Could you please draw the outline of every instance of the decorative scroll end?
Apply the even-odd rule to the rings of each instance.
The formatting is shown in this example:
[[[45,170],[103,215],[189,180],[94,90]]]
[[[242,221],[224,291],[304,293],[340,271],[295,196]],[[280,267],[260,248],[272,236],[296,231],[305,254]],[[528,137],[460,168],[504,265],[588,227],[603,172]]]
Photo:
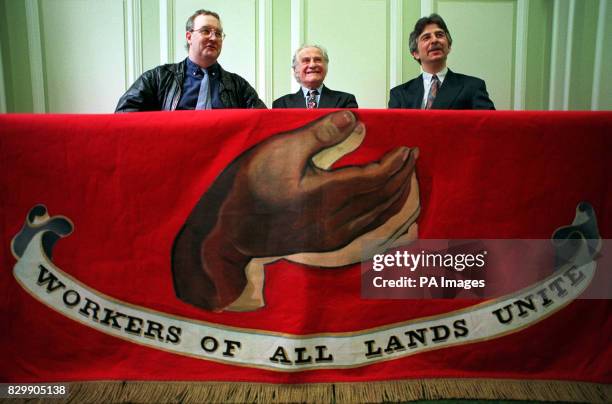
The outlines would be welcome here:
[[[42,245],[44,253],[50,258],[52,257],[52,249],[58,239],[65,237],[71,234],[74,228],[73,223],[67,218],[63,216],[58,216],[50,217],[46,206],[42,204],[36,204],[28,213],[24,225],[11,242],[11,249],[12,253],[16,259],[21,258],[30,242],[38,233],[44,233],[42,237]]]
[[[602,246],[601,236],[598,229],[595,211],[592,205],[588,202],[582,201],[577,206],[574,220],[570,225],[559,227],[553,234],[551,239],[556,251],[556,259],[555,268],[557,270],[567,263],[572,262],[580,264],[590,261],[598,256]],[[583,252],[583,257],[579,258],[576,257],[579,252]],[[582,248],[584,244],[588,248]]]

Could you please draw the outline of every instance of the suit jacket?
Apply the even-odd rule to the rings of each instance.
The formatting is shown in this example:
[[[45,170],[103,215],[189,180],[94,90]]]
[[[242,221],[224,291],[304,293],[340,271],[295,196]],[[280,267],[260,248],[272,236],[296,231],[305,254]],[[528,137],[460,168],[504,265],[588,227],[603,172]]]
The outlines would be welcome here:
[[[358,104],[354,95],[345,92],[335,91],[323,86],[320,97],[318,108],[358,108]],[[272,108],[306,108],[306,102],[301,87],[296,93],[284,95],[273,102]]]
[[[432,105],[432,109],[495,109],[493,102],[491,101],[487,92],[485,82],[478,78],[461,74],[455,73],[449,69]],[[422,75],[390,90],[389,108],[421,109],[424,93],[424,88]]]

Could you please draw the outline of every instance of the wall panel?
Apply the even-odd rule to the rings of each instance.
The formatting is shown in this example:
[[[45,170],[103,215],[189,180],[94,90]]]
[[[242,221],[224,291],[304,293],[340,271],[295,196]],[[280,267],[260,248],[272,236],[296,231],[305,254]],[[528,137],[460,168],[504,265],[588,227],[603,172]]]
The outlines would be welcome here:
[[[0,31],[1,38],[3,77],[7,112],[18,112],[23,113],[33,111],[30,71],[27,36],[23,32],[27,24],[24,2],[17,2],[9,0],[1,0]]]
[[[3,64],[3,55],[2,57],[3,52],[4,52],[2,48],[0,48],[0,113],[6,113],[7,111],[6,95],[5,84]]]
[[[569,87],[568,79],[571,73],[571,60],[572,38],[571,31],[573,28],[573,16],[570,12],[570,5],[576,1],[570,0],[562,2],[556,1],[553,4],[553,17],[551,31],[551,43],[550,47],[551,51],[550,73],[549,88],[549,102],[548,109],[553,110],[558,110],[567,109],[569,91]]]
[[[273,63],[272,67],[273,73],[273,99],[276,99],[290,92],[293,81],[293,77],[291,63],[294,50],[291,47],[291,2],[287,0],[273,0],[272,30],[273,40]],[[270,103],[267,107],[271,107]]]
[[[325,0],[307,0],[305,7],[305,41],[324,45],[328,50],[330,58],[329,70],[326,83],[331,89],[354,93],[361,108],[382,108],[386,106],[388,91],[388,62],[389,46],[387,34],[388,30],[388,0],[338,0],[333,2]]]
[[[569,93],[569,110],[589,110],[591,107],[592,86],[594,70],[595,48],[597,25],[597,12],[599,8],[599,0],[581,0],[576,2],[574,18],[574,24],[572,33],[574,46],[572,48],[572,64]]]
[[[402,40],[403,76],[403,83],[417,76],[421,73],[420,66],[416,60],[412,56],[409,50],[409,36],[413,29],[416,22],[422,15],[421,5],[419,1],[409,1],[407,2],[402,0],[403,6],[403,36]]]
[[[142,70],[145,71],[150,69],[162,63],[160,55],[161,54],[160,35],[160,11],[159,2],[148,0],[144,0],[141,5],[142,21]]]
[[[549,90],[551,50],[551,36],[553,11],[553,2],[546,0],[530,0],[529,5],[529,20],[528,33],[526,86],[525,90],[526,96],[526,102],[525,107],[529,110],[547,110],[549,103]]]
[[[108,0],[100,0],[93,2],[74,0],[39,1],[39,12],[41,24],[41,39],[45,77],[46,101],[48,112],[113,112],[118,99],[125,89],[126,65],[124,49],[124,11],[123,2]]]
[[[489,94],[498,109],[512,109],[514,101],[515,71],[516,54],[515,49],[517,2],[496,0],[486,1],[441,1],[434,2],[434,11],[439,13],[445,20],[453,39],[452,51],[449,56],[448,65],[451,70],[461,73],[475,76],[485,80]]]
[[[606,2],[604,10],[603,25],[602,29],[603,33],[602,37],[601,58],[599,73],[598,104],[598,110],[612,110],[612,81],[609,74],[612,63],[612,2],[608,0],[601,0]]]

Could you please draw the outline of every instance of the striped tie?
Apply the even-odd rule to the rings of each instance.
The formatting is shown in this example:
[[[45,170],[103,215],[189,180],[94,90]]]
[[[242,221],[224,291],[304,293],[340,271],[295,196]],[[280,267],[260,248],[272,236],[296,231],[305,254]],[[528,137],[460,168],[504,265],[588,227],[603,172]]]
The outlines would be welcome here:
[[[440,82],[437,76],[433,75],[431,80],[431,84],[429,93],[428,95],[426,104],[424,109],[431,109],[433,103],[436,97],[439,88]]]

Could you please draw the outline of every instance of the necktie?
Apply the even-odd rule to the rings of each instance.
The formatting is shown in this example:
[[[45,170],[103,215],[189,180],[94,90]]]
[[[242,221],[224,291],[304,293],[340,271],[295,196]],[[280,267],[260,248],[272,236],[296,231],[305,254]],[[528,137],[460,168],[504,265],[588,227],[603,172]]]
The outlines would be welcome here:
[[[308,109],[312,109],[317,108],[317,101],[316,96],[319,94],[317,90],[311,90],[310,92],[309,90],[307,101],[307,107]]]
[[[196,106],[195,110],[206,110],[211,109],[211,101],[210,92],[209,77],[206,69],[201,69],[204,75],[202,79],[200,87]]]
[[[433,103],[436,97],[439,88],[440,82],[440,81],[436,75],[433,75],[431,80],[431,84],[430,89],[425,107],[425,109],[431,109]]]

